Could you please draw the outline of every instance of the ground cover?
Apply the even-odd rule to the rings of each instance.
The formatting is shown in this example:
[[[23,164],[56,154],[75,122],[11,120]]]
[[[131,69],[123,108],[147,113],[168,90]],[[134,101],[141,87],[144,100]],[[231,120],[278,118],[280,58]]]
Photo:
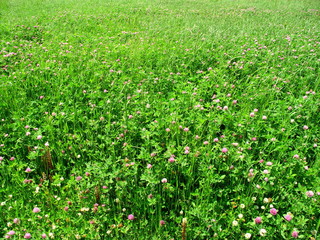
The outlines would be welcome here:
[[[319,239],[320,167],[319,157],[320,119],[319,82],[319,25],[320,3],[315,0],[212,1],[208,0],[147,1],[141,0],[118,1],[86,0],[81,1],[65,0],[8,1],[0,0],[0,237],[14,239],[218,239]]]

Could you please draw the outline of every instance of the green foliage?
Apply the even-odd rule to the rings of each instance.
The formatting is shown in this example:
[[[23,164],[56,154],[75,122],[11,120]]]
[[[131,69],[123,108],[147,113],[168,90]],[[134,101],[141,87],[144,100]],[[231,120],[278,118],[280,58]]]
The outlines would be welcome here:
[[[320,168],[319,153],[320,120],[319,85],[319,2],[314,0],[245,1],[209,0],[171,1],[155,0],[106,1],[98,0],[85,1],[37,0],[31,4],[22,0],[0,1],[0,227],[0,237],[16,239],[28,238],[27,232],[35,239],[40,239],[45,232],[48,238],[65,239],[182,239],[183,219],[187,219],[186,228],[187,239],[291,239],[295,230],[301,239],[317,239],[319,235]],[[270,214],[273,208],[277,209],[277,215]],[[261,224],[254,220],[258,217],[262,218]],[[42,211],[32,212],[37,207]]]

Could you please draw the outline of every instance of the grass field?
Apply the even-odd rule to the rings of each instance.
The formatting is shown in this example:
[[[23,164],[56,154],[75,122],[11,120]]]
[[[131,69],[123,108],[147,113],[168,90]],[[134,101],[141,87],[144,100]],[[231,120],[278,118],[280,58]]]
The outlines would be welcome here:
[[[320,107],[319,86],[320,2],[316,0],[130,0],[33,0],[0,0],[0,238],[7,239],[185,239],[320,239],[320,221]]]

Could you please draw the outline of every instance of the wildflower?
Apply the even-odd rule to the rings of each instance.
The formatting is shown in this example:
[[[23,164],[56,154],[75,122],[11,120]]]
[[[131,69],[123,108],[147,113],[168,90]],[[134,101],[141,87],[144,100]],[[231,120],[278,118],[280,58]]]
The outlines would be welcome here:
[[[260,217],[256,217],[254,221],[256,224],[261,224],[262,222],[262,218]]]
[[[306,126],[305,124],[303,127],[304,130],[307,130],[308,128],[307,124]]]
[[[292,234],[293,239],[294,238],[298,238],[298,232],[297,231],[293,231]]]
[[[27,168],[26,168],[25,172],[28,173],[30,173],[32,171],[29,167]]]
[[[151,169],[152,167],[151,163],[150,165],[149,163],[147,166],[148,169]]]
[[[314,192],[312,191],[307,191],[306,194],[308,197],[313,197],[314,196]]]
[[[16,218],[12,221],[16,224],[19,224],[20,223],[20,219]]]
[[[228,152],[228,149],[226,148],[222,148],[222,150],[220,150],[224,153]]]
[[[160,181],[163,183],[167,183],[167,179],[165,178],[164,178]]]
[[[160,220],[159,225],[160,223],[160,227],[161,226],[165,225],[165,221],[164,220]]]
[[[270,213],[273,215],[277,215],[277,211],[278,213],[277,209],[273,208],[271,210],[270,208]]]
[[[286,214],[284,217],[287,221],[291,221],[292,219],[292,218],[291,214]]]
[[[8,232],[7,235],[12,236],[15,234],[15,231],[12,230]]]
[[[32,183],[32,182],[31,178],[30,180],[26,179],[23,181],[26,185],[28,183]]]
[[[232,223],[232,226],[235,226],[233,227],[238,226],[238,221],[234,220]]]
[[[31,238],[31,234],[30,233],[26,233],[24,236],[25,239],[30,239]]]
[[[134,220],[134,218],[135,218],[133,214],[129,214],[131,215],[128,215],[128,219],[130,220]]]
[[[83,178],[81,176],[77,176],[76,179],[76,181],[79,181]]]
[[[79,210],[82,212],[87,212],[91,209],[90,208],[86,208],[84,207]],[[117,202],[117,201],[116,200],[116,202]]]
[[[265,229],[260,229],[259,233],[261,236],[265,236],[267,232]]]
[[[48,141],[47,143],[46,141],[45,146],[48,147],[49,145]]]
[[[174,156],[169,156],[171,157],[167,160],[171,163],[175,162]],[[186,149],[186,151],[187,151],[187,150]]]
[[[42,139],[42,136],[40,135],[38,135],[36,139],[38,140]]]
[[[245,239],[250,239],[252,235],[249,233],[247,233],[244,235]]]
[[[33,210],[34,213],[39,213],[41,210],[37,207],[36,206]]]

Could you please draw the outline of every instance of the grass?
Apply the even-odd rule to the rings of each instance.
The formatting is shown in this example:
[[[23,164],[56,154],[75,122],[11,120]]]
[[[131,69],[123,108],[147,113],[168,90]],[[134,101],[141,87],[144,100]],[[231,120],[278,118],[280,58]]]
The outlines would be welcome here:
[[[29,1],[14,0],[8,1],[0,0],[0,204],[0,237],[18,239],[26,238],[88,239],[317,239],[320,225],[319,204],[320,187],[319,136],[320,105],[319,98],[319,2],[315,0],[241,1],[222,0],[156,1],[46,0]]]

